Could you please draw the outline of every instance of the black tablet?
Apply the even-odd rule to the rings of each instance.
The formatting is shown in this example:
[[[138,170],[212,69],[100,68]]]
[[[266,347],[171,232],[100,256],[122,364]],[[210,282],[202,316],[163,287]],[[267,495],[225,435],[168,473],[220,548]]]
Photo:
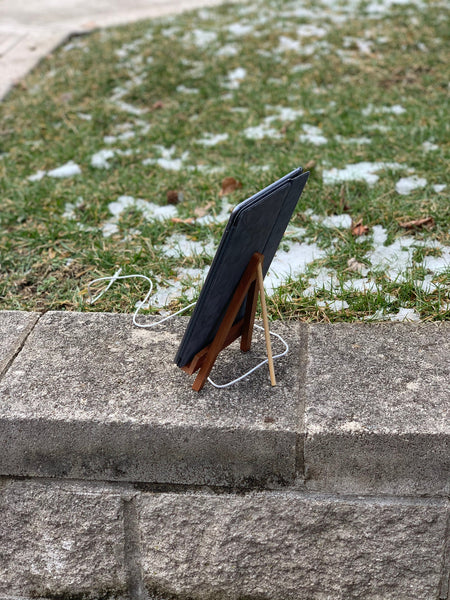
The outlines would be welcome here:
[[[267,273],[276,251],[309,176],[309,172],[303,173],[302,168],[298,168],[256,194],[237,205],[232,212],[194,310],[175,358],[176,363],[180,368],[189,363],[195,355],[212,341],[218,329],[236,288],[253,254],[258,252],[264,255],[263,274]],[[245,308],[245,302],[236,320],[242,318]]]

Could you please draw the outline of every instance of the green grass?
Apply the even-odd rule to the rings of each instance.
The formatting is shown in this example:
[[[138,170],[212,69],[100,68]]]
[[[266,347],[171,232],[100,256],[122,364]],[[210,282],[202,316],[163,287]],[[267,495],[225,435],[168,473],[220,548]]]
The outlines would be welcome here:
[[[315,1],[304,5],[314,11],[310,16],[291,16],[298,3],[259,0],[250,4],[229,5],[103,31],[75,39],[51,55],[20,84],[0,106],[0,308],[30,310],[92,310],[129,311],[146,289],[140,282],[117,285],[93,307],[86,302],[86,285],[95,277],[111,275],[121,266],[125,275],[136,272],[151,275],[160,289],[172,285],[186,268],[204,269],[211,261],[210,255],[172,256],[163,255],[163,246],[172,234],[217,245],[224,223],[200,224],[191,220],[204,212],[217,215],[222,209],[221,184],[224,177],[233,177],[243,185],[226,198],[232,206],[301,164],[310,166],[311,176],[291,223],[297,231],[281,246],[290,249],[294,243],[316,244],[321,256],[283,284],[268,301],[273,318],[298,318],[306,320],[355,320],[412,308],[424,321],[450,318],[450,268],[433,268],[426,257],[448,257],[450,213],[448,187],[437,193],[433,186],[447,183],[448,137],[448,28],[444,3],[395,5],[377,15],[370,12],[371,3],[361,2],[358,8],[325,8]],[[183,194],[174,220],[152,220],[134,203],[114,223],[116,231],[106,238],[102,227],[112,219],[110,204],[125,195],[164,207],[171,189]],[[351,181],[325,185],[323,175],[327,170],[361,162],[399,163],[401,168],[382,168],[377,182]],[[385,247],[403,240],[411,260],[400,270],[384,268],[374,256],[377,231],[386,233]],[[330,228],[321,223],[321,217],[344,214],[370,227],[368,235],[355,237],[349,228]],[[70,178],[28,180],[29,175],[59,167],[72,159],[83,172]],[[301,40],[303,51],[279,49],[284,37],[298,41],[298,28],[306,25],[324,28]],[[348,283],[364,276],[348,268],[351,258],[364,265],[372,291],[353,291]],[[413,175],[426,179],[426,185],[402,196],[394,188],[400,178]],[[107,170],[92,167],[91,156],[103,149],[115,149]],[[328,143],[318,146],[302,137],[304,125],[318,127]],[[160,146],[170,150],[165,155],[182,161],[180,170],[168,170],[152,162],[162,157]],[[335,282],[306,295],[311,278],[326,271]],[[263,123],[277,134],[250,140],[244,132]],[[191,281],[187,278],[170,309],[189,303]],[[399,223],[432,216],[431,227],[406,230]],[[195,143],[207,134],[229,136],[210,147]],[[235,87],[227,87],[229,74],[242,67],[247,73]],[[202,46],[194,42],[197,30],[210,33],[210,40]],[[251,28],[245,35],[235,35],[230,27],[238,22]],[[286,120],[278,117],[281,107],[302,111]],[[349,306],[335,312],[326,305],[338,299]],[[118,105],[123,100],[142,114],[131,114]],[[370,138],[370,143],[345,143],[350,138]],[[229,56],[218,50],[232,46],[237,52]],[[105,136],[120,136],[111,143],[104,141]],[[426,151],[423,142],[432,143],[434,149]],[[398,104],[404,111],[387,112]]]

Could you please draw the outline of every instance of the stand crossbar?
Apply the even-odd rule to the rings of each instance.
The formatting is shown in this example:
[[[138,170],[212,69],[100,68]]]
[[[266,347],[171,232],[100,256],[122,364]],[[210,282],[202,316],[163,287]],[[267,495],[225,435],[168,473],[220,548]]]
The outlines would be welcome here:
[[[276,385],[271,348],[270,337],[263,284],[262,266],[264,257],[261,253],[254,253],[233,295],[213,341],[207,346],[198,352],[190,362],[181,368],[190,375],[199,370],[192,387],[194,391],[201,391],[209,375],[220,352],[234,341],[241,337],[240,347],[243,352],[250,350],[253,332],[258,295],[260,293],[270,374],[272,385]],[[234,324],[234,322],[246,297],[247,301],[244,317]]]

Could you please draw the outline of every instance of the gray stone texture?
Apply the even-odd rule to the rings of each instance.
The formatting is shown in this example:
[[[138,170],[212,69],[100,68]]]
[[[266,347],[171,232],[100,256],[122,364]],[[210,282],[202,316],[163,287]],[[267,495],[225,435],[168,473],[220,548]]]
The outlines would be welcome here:
[[[305,442],[304,453],[306,484],[311,490],[402,494],[447,495],[450,488],[450,322],[431,324],[314,325],[310,328],[305,396]]]
[[[126,576],[124,566],[124,536],[120,496],[107,487],[99,485],[87,487],[75,484],[42,483],[23,481],[5,484],[0,492],[0,595],[36,598],[40,597],[57,598],[73,597],[97,600],[101,598],[123,598],[126,591]]]
[[[21,347],[24,341],[39,317],[39,313],[31,313],[16,311],[0,311],[0,377],[7,369],[9,365]]]
[[[446,504],[429,501],[404,503],[378,499],[346,499],[281,492],[251,493],[244,496],[195,494],[145,494],[139,499],[144,576],[148,591],[158,591],[196,600],[260,600],[264,599],[279,600],[431,600],[438,598],[441,587],[446,520]]]
[[[295,476],[301,408],[299,401],[300,360],[306,341],[299,326],[278,324],[274,329],[287,337],[291,345],[291,354],[276,363],[276,372],[281,384],[271,389],[267,368],[261,369],[246,381],[226,390],[217,390],[208,385],[200,394],[191,390],[192,379],[174,365],[173,360],[187,321],[180,319],[161,327],[144,330],[133,327],[131,316],[94,313],[54,313],[43,315],[13,365],[0,383],[0,440],[4,449],[0,462],[0,474],[195,484],[239,486],[258,485],[272,486],[293,481]],[[247,365],[253,365],[266,353],[263,338],[256,334],[255,350],[245,355],[232,347],[220,355],[220,367],[213,371],[214,378],[220,382],[240,375]]]

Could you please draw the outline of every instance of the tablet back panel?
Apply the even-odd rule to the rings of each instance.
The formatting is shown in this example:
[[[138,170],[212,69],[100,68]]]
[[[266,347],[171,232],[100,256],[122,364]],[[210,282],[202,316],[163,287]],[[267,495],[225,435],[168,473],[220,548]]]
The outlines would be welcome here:
[[[263,274],[267,273],[273,258],[309,175],[299,168],[240,204],[233,210],[191,318],[175,358],[176,364],[181,367],[187,364],[198,352],[212,341],[219,327],[234,292],[253,254],[258,252],[264,255]],[[243,317],[244,305],[236,319]]]

